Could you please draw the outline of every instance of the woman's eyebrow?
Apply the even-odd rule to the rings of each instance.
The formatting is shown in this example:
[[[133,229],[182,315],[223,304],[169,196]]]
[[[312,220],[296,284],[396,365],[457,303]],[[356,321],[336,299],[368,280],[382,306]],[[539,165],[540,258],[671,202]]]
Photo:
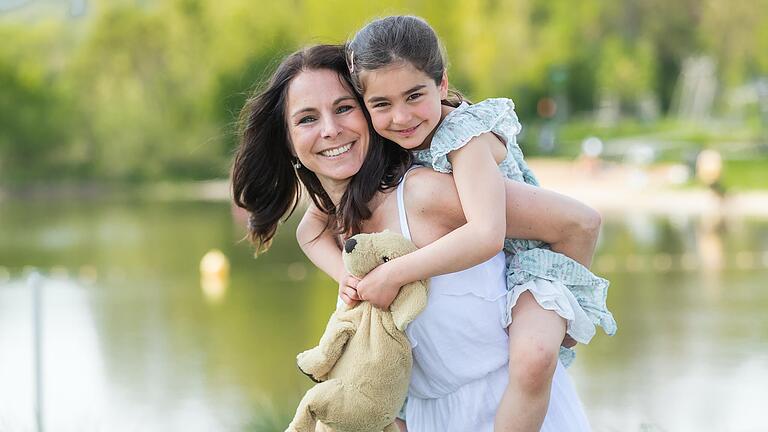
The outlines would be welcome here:
[[[402,96],[406,96],[416,91],[426,87],[426,85],[424,84],[419,84],[401,93]],[[372,96],[374,97],[370,97],[367,101],[369,103],[373,103],[381,101],[386,101],[387,99],[386,97],[378,96]]]
[[[352,100],[356,101],[356,99],[355,97],[351,95],[346,95],[348,96],[343,96],[337,99],[333,102],[333,105],[336,105],[344,101],[348,100]]]
[[[291,114],[291,117],[295,117],[301,114],[308,112],[313,112],[317,111],[315,108],[307,107],[300,109]]]
[[[305,107],[294,112],[291,116],[292,117],[308,112],[313,112],[317,111],[317,109],[309,107]],[[340,97],[333,102],[333,105],[336,105],[342,102],[347,100],[351,100],[356,101],[356,97],[349,95],[345,96]]]

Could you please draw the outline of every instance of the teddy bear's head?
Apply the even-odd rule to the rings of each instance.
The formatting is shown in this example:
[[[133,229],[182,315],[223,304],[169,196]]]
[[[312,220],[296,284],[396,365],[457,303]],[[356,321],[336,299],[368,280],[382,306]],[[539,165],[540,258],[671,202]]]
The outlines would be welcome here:
[[[382,232],[367,234],[358,234],[350,238],[345,242],[343,255],[343,259],[346,269],[354,276],[360,278],[364,276],[376,267],[388,261],[414,251],[417,249],[415,245],[401,235],[387,230]]]

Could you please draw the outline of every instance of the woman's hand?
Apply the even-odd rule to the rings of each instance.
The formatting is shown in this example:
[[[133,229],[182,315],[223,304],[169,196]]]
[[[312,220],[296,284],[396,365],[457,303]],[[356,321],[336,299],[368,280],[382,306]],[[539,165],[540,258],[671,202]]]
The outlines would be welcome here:
[[[399,292],[402,284],[397,277],[391,262],[378,266],[357,283],[356,288],[359,299],[368,301],[374,306],[383,310],[387,310]]]
[[[354,307],[361,301],[356,288],[360,280],[349,274],[345,271],[339,279],[339,296],[347,305]]]

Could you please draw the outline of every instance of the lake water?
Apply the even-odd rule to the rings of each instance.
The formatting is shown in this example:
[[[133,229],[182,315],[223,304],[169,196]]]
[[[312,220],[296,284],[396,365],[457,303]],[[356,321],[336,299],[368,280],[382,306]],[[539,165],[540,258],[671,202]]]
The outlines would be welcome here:
[[[0,431],[35,431],[33,318],[32,297],[27,276],[35,267],[45,278],[42,284],[43,419],[49,431],[282,431],[301,396],[311,384],[295,367],[295,354],[315,344],[335,303],[335,284],[305,261],[294,240],[295,219],[285,224],[270,251],[256,260],[243,238],[242,224],[226,203],[190,202],[0,202]],[[619,324],[619,332],[612,338],[599,334],[591,345],[579,347],[576,364],[570,369],[595,431],[768,431],[762,412],[768,397],[768,220],[735,219],[720,224],[699,218],[606,215],[594,269],[612,281],[608,303]],[[227,285],[202,284],[198,268],[203,254],[216,247],[230,259],[231,274]]]

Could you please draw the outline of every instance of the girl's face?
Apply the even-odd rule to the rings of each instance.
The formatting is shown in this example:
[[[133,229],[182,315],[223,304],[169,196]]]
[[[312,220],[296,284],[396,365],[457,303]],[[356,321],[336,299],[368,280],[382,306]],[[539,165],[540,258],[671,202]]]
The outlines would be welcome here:
[[[353,92],[345,86],[336,72],[326,69],[302,71],[291,83],[287,93],[286,118],[289,136],[295,154],[303,165],[318,176],[326,190],[334,183],[345,183],[358,172],[367,154],[370,134],[368,124]]]
[[[362,71],[359,76],[365,90],[363,98],[371,117],[374,128],[379,134],[406,149],[420,149],[429,147],[432,135],[442,119],[441,100],[447,98],[447,80],[444,76],[439,85],[431,78],[407,61],[372,71]]]

